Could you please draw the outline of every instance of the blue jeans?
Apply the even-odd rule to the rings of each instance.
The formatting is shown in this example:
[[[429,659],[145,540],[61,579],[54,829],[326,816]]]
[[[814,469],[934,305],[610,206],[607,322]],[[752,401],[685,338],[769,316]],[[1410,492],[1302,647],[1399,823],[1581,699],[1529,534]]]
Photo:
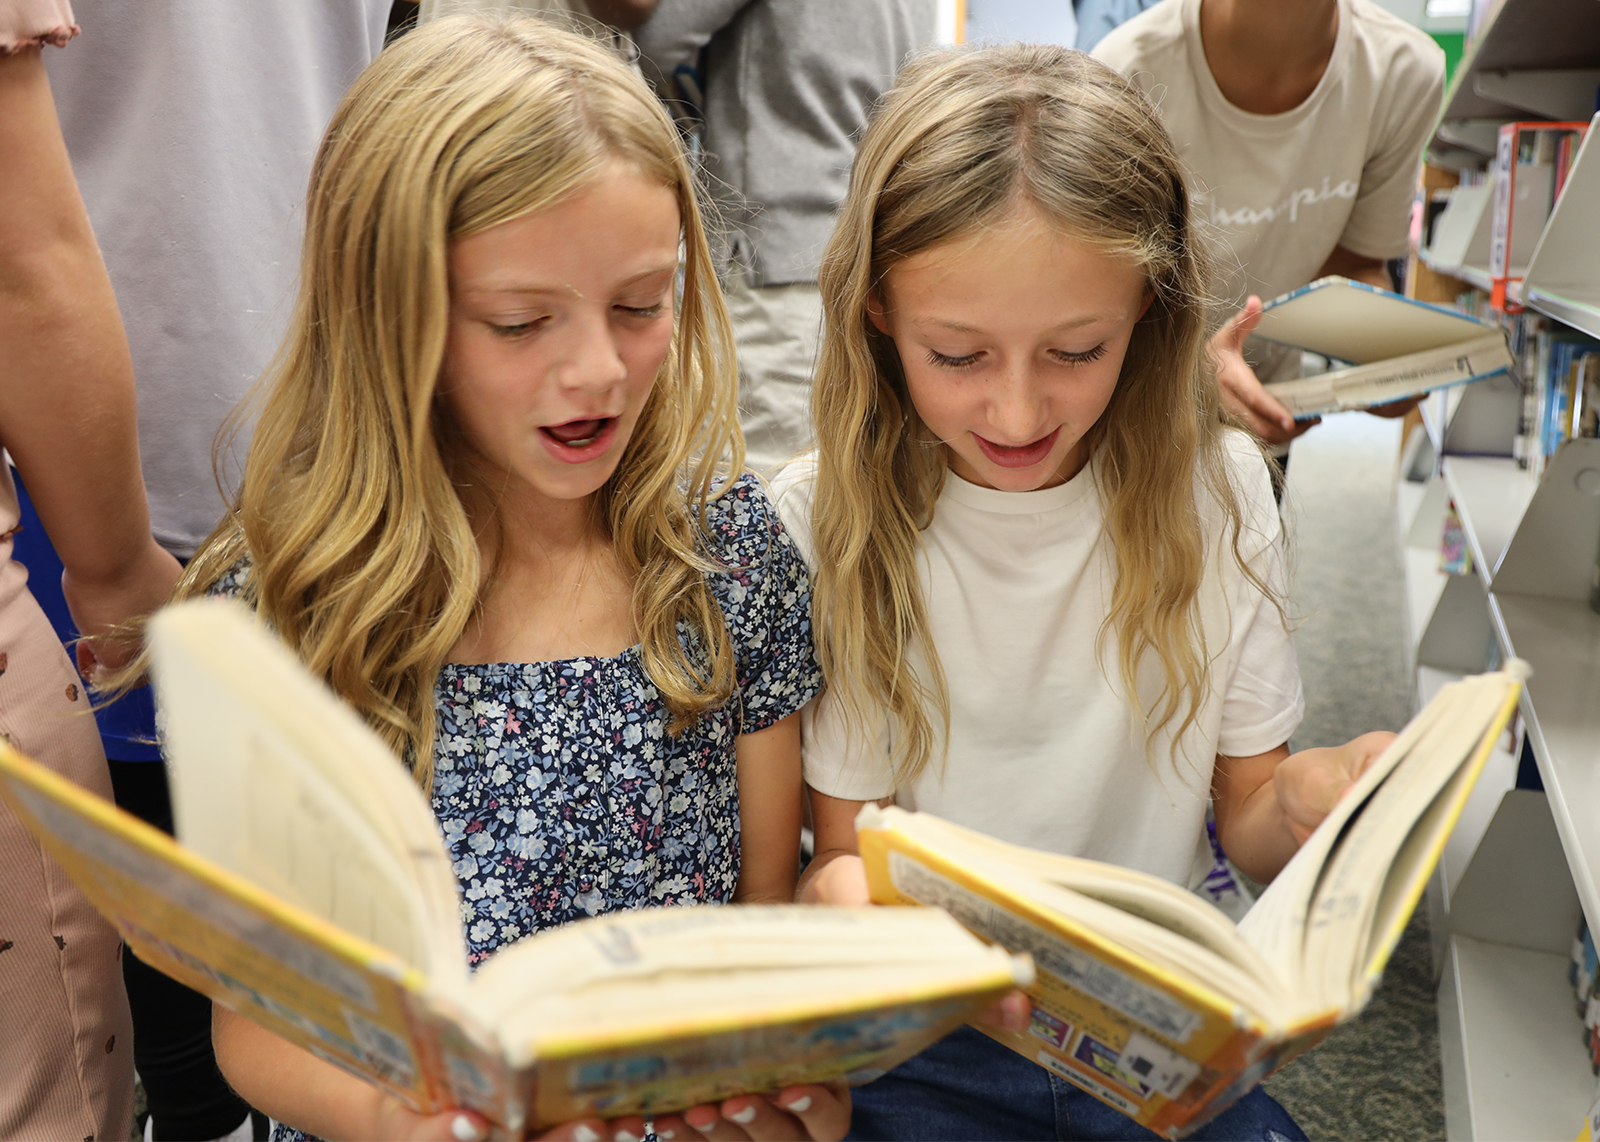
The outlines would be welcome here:
[[[881,1078],[853,1091],[854,1111],[849,1139],[865,1142],[897,1140],[965,1140],[987,1142],[1028,1139],[1089,1140],[1160,1139],[1156,1134],[1071,1084],[971,1028],[963,1027]],[[1258,1086],[1212,1121],[1188,1137],[1203,1142],[1306,1142],[1306,1137],[1286,1111]]]

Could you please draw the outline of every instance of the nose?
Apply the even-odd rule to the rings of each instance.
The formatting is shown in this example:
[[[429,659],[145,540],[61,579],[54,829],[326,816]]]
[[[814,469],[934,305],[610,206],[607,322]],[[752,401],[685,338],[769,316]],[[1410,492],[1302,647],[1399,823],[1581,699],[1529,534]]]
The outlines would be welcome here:
[[[610,390],[623,382],[627,375],[627,366],[622,358],[614,329],[604,314],[585,313],[574,317],[569,326],[564,351],[555,368],[557,380],[563,389],[600,393]]]
[[[1017,364],[1005,369],[988,387],[987,413],[993,442],[1014,447],[1032,443],[1042,435],[1045,401],[1042,387],[1033,375],[1032,369],[1024,364]]]

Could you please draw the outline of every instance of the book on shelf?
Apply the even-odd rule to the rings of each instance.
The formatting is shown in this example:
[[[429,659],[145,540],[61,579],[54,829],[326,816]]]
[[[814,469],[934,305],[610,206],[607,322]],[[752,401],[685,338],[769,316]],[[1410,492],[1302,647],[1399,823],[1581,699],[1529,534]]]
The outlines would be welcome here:
[[[1524,379],[1517,434],[1513,447],[1514,458],[1537,477],[1558,448],[1569,439],[1600,436],[1600,341],[1575,330],[1553,327],[1547,319],[1525,314],[1516,319],[1528,329],[1521,373]]]
[[[870,1077],[907,1058],[1031,975],[1029,962],[979,941],[943,912],[799,906],[663,907],[599,916],[511,943],[469,975],[456,878],[429,804],[392,752],[236,602],[212,599],[174,605],[151,620],[150,637],[181,843],[0,744],[0,794],[145,962],[425,1113],[467,1106],[513,1132],[592,1115],[651,1114],[803,1082]]]
[[[1567,181],[1576,141],[1581,142],[1590,124],[1580,121],[1558,122],[1509,122],[1500,126],[1492,178],[1493,193],[1489,259],[1492,305],[1508,314],[1520,311],[1521,303],[1509,292],[1512,283],[1520,282],[1543,230]]]
[[[1254,335],[1348,363],[1343,367],[1308,377],[1270,383],[1264,387],[1298,420],[1342,410],[1366,408],[1506,373],[1514,361],[1501,329],[1451,308],[1417,301],[1394,292],[1331,275],[1267,302]]]
[[[1515,661],[1505,670],[1448,683],[1355,783],[1237,926],[1196,894],[1140,871],[1008,845],[925,814],[868,805],[857,818],[858,840],[875,902],[944,908],[983,938],[1034,958],[1032,1026],[1021,1032],[981,1030],[1166,1138],[1179,1138],[1216,1116],[1282,1064],[1315,1044],[1366,1005],[1489,755],[1514,717],[1527,667]]]
[[[1450,499],[1441,526],[1439,570],[1451,575],[1469,575],[1473,573],[1471,551],[1455,501]]]

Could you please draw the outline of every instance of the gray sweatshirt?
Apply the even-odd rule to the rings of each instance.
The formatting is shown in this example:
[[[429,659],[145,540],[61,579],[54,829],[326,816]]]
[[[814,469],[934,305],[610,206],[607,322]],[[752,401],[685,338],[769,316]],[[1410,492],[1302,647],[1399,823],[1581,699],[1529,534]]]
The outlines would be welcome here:
[[[820,258],[845,191],[856,142],[873,106],[892,84],[897,68],[911,52],[933,41],[936,0],[663,0],[650,20],[635,33],[645,73],[665,98],[682,98],[687,93],[675,77],[690,70],[703,90],[704,163],[730,232],[723,254],[747,268],[752,285],[815,282]]]

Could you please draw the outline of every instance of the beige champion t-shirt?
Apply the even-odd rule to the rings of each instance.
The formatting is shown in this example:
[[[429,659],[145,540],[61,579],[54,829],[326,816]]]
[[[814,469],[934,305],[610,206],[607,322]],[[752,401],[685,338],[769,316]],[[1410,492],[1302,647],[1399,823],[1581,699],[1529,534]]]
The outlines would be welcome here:
[[[1267,300],[1311,282],[1337,245],[1371,258],[1387,259],[1404,255],[1420,155],[1442,102],[1444,53],[1427,34],[1367,0],[1339,0],[1339,23],[1333,55],[1319,84],[1301,105],[1284,113],[1264,115],[1243,111],[1224,97],[1207,65],[1199,27],[1200,0],[1164,0],[1109,33],[1092,54],[1121,72],[1152,98],[1192,175],[1191,189],[1200,216],[1216,240],[1219,275],[1215,290],[1230,315],[1253,293]],[[1264,352],[1252,345],[1266,381],[1296,375],[1299,355]]]
[[[1254,756],[1287,742],[1302,718],[1304,703],[1292,639],[1279,612],[1221,547],[1224,520],[1214,500],[1202,494],[1200,504],[1210,552],[1199,609],[1211,662],[1211,684],[1194,723],[1174,742],[1176,724],[1158,732],[1149,755],[1123,693],[1114,634],[1099,643],[1115,577],[1093,462],[1064,485],[1032,492],[1004,492],[972,484],[949,472],[929,526],[921,535],[919,583],[951,699],[948,757],[898,789],[891,770],[892,744],[886,718],[868,740],[848,732],[828,692],[801,710],[805,780],[823,793],[852,801],[893,796],[902,807],[923,810],[1006,841],[1139,869],[1191,888],[1213,867],[1204,820],[1216,755]],[[1228,466],[1246,518],[1239,549],[1257,575],[1280,593],[1285,582],[1280,524],[1261,454],[1242,432],[1227,433]],[[808,456],[786,467],[773,481],[773,495],[786,528],[814,567],[811,518],[816,462]],[[1140,669],[1147,708],[1163,677],[1152,655]]]

